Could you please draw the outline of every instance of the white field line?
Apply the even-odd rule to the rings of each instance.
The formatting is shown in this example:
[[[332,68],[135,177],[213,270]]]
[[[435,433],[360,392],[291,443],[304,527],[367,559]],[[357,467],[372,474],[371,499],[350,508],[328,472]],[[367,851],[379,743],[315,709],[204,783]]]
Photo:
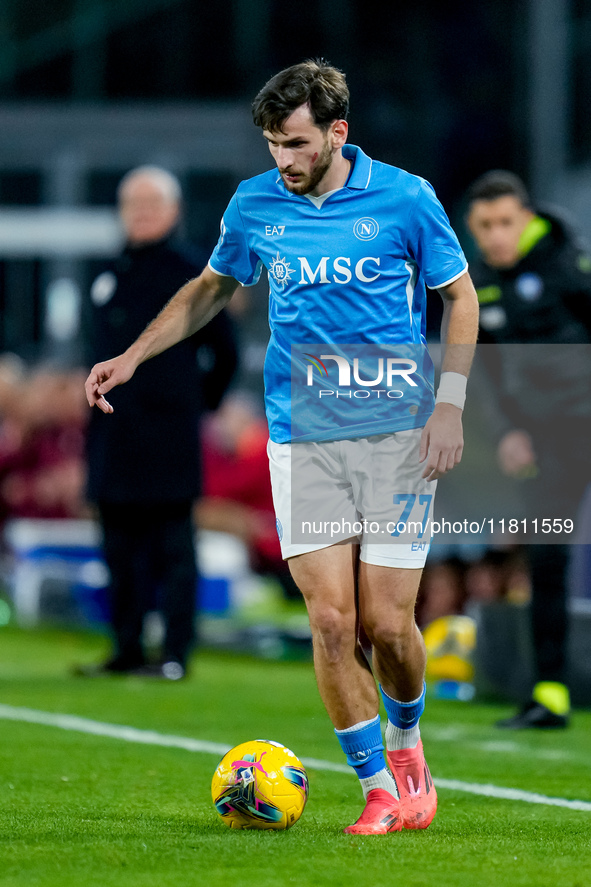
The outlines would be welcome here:
[[[116,739],[140,744],[183,749],[187,751],[211,754],[221,756],[231,749],[230,745],[171,735],[132,727],[101,722],[73,715],[59,714],[26,708],[0,704],[0,720],[18,721],[56,727],[60,729]],[[591,812],[591,802],[572,800],[545,796],[540,794],[492,785],[469,783],[457,780],[435,779],[437,788],[453,790],[482,796],[529,803],[561,807],[584,812]],[[312,758],[302,758],[302,763],[311,769],[351,774],[348,765]]]
[[[426,724],[423,732],[428,740],[429,745],[433,742],[449,742],[460,743],[464,749],[473,749],[487,753],[517,755],[551,761],[572,761],[579,760],[588,765],[588,757],[583,758],[565,750],[558,749],[533,747],[525,742],[518,742],[510,740],[479,740],[475,738],[475,734],[471,731],[452,726],[433,729],[432,724]]]

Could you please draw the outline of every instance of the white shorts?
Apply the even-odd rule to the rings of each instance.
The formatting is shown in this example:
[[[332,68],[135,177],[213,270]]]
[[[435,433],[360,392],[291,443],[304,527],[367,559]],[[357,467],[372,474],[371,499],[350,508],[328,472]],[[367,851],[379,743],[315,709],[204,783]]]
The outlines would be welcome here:
[[[418,428],[352,440],[279,444],[269,440],[268,451],[277,527],[284,559],[324,548],[343,541],[360,542],[360,559],[370,564],[403,568],[423,568],[430,547],[432,510],[436,484],[420,477],[425,466],[418,461],[422,428]]]

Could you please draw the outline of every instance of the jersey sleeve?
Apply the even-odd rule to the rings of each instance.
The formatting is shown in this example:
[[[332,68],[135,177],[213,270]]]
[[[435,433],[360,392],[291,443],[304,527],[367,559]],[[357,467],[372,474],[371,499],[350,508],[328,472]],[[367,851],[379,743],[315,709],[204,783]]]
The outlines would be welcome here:
[[[409,221],[409,236],[408,249],[418,265],[426,284],[430,288],[436,288],[450,284],[467,270],[467,262],[457,237],[451,226],[448,218],[431,185],[421,178],[418,194],[414,203]]]
[[[258,257],[249,247],[247,235],[238,204],[238,198],[236,193],[232,198],[222,218],[219,240],[209,260],[209,265],[212,270],[219,275],[232,277],[244,286],[252,286],[258,282],[262,268],[262,264]]]

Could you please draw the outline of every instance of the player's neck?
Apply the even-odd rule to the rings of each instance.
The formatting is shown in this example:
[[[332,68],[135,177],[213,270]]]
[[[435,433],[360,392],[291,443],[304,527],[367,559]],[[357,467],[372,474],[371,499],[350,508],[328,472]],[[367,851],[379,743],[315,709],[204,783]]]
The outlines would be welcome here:
[[[310,193],[311,196],[318,197],[343,187],[348,179],[351,166],[351,162],[345,158],[339,149],[325,175],[315,188]]]

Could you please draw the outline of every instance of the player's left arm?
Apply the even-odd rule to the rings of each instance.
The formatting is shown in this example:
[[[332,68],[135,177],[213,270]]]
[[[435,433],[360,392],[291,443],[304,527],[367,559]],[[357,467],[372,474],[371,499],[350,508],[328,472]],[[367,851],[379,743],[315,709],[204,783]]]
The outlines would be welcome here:
[[[463,450],[463,436],[462,421],[463,401],[462,390],[466,387],[460,376],[468,377],[472,363],[478,332],[478,298],[470,276],[467,272],[455,281],[439,290],[444,302],[442,325],[442,342],[445,347],[442,368],[442,379],[433,413],[423,429],[419,460],[426,463],[422,475],[429,480],[437,480],[460,462]],[[444,377],[444,373],[459,374]]]

